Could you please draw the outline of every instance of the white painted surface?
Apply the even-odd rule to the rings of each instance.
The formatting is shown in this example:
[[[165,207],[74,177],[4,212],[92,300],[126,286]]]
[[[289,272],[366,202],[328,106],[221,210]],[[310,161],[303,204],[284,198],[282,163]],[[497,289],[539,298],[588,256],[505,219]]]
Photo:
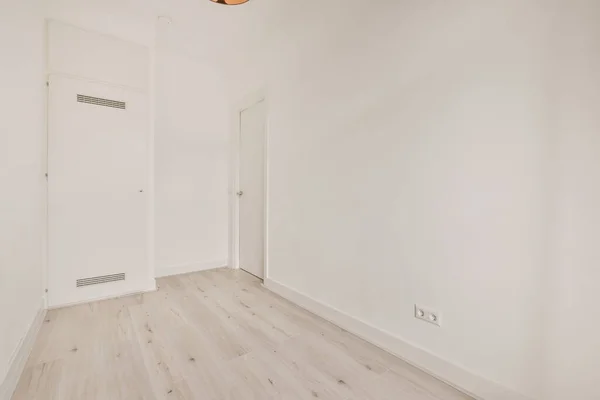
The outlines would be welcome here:
[[[229,132],[228,109],[219,71],[203,63],[161,46],[157,53],[155,161],[155,172],[156,270],[158,275],[170,275],[168,269],[178,270],[181,265],[202,265],[228,259],[228,216]]]
[[[31,326],[42,306],[43,286],[42,279],[45,188],[42,163],[44,134],[44,2],[36,0],[10,1],[1,0],[0,5],[0,47],[2,54],[0,61],[0,200],[0,398],[5,400],[7,391],[11,392],[18,377],[14,375],[21,367],[20,359],[27,347],[26,338]]]
[[[544,105],[548,39],[557,3],[525,2],[381,2],[375,7],[359,0],[279,5],[286,9],[284,22],[263,49],[248,49],[248,71],[239,87],[250,88],[264,85],[269,91],[269,278],[414,345],[464,370],[474,372],[493,386],[539,399],[542,311],[540,278],[545,269],[545,174],[547,118]],[[426,304],[444,315],[441,329],[418,321],[413,315],[414,303]]]
[[[70,137],[61,150],[68,153],[74,166],[81,162],[73,148],[77,145],[86,145],[90,162],[110,161],[109,165],[115,167],[123,160],[139,168],[136,178],[127,175],[127,167],[122,175],[117,175],[122,183],[128,180],[132,188],[126,189],[137,193],[142,206],[134,207],[135,212],[127,213],[126,224],[139,219],[136,233],[127,228],[121,230],[121,238],[130,236],[135,243],[127,242],[109,244],[99,239],[95,249],[91,244],[101,236],[108,238],[107,232],[92,226],[86,225],[93,233],[87,237],[78,236],[79,240],[87,241],[87,246],[80,246],[78,256],[87,263],[76,274],[98,272],[87,276],[95,276],[113,273],[105,271],[120,269],[123,264],[127,264],[129,272],[125,283],[100,285],[73,292],[73,276],[52,272],[53,264],[67,270],[72,270],[77,257],[69,257],[69,263],[61,261],[69,252],[63,229],[68,225],[64,223],[60,235],[53,231],[59,224],[50,225],[49,235],[53,241],[49,247],[49,286],[54,286],[50,296],[50,305],[69,304],[127,293],[150,290],[154,288],[152,213],[153,185],[151,174],[153,165],[152,155],[152,133],[153,123],[148,102],[150,91],[154,88],[149,79],[150,61],[148,49],[141,45],[55,21],[48,21],[48,70],[56,80],[59,76],[82,78],[97,82],[108,82],[110,86],[95,85],[92,91],[105,94],[95,96],[109,99],[123,97],[129,99],[135,103],[131,110],[126,110],[128,115],[136,114],[137,126],[133,136],[140,140],[133,148],[102,140],[107,131],[118,136],[117,128],[108,126],[109,120],[103,119],[108,115],[95,115],[102,121],[88,129],[90,114],[82,114],[77,116],[80,127],[87,130],[91,140],[84,142],[73,141],[77,136]],[[104,208],[97,215],[92,213],[76,217],[77,221],[101,223],[107,230],[111,219],[101,215],[105,212],[117,221],[120,213],[112,214],[107,209],[121,206],[133,199],[116,198],[123,195],[123,187],[117,188],[119,180],[100,179],[100,185],[94,185],[91,180],[86,181],[88,186],[78,183],[80,199],[70,199],[85,208],[91,206],[90,202],[98,192],[116,190],[117,196],[110,196],[110,202],[100,201]],[[56,15],[61,6],[56,2],[50,2],[48,15]],[[78,175],[65,174],[63,183],[76,181]],[[90,175],[98,179],[101,173],[99,163]],[[120,261],[112,261],[119,253],[128,254]],[[109,110],[113,109],[87,107],[87,111]],[[63,194],[69,192],[68,185],[59,189]],[[56,202],[64,205],[66,196]],[[51,173],[51,179],[54,184],[57,177]],[[120,235],[112,235],[112,240],[116,241]],[[74,214],[77,207],[69,207]],[[66,168],[70,173],[78,170]],[[95,142],[96,150],[89,145]],[[113,187],[104,184],[112,181]],[[48,219],[53,220],[53,210]],[[55,216],[53,221],[63,221]],[[103,18],[100,12],[95,18]],[[68,161],[68,156],[59,158]]]
[[[546,325],[544,329],[547,339],[544,353],[546,370],[542,400],[579,399],[600,399],[600,322],[598,318],[598,306],[600,302],[600,206],[600,2],[591,0],[564,3],[552,34],[552,57],[546,74],[549,89],[547,97],[548,132],[551,138],[551,178],[549,182],[550,216],[548,222],[549,244],[546,299]]]
[[[75,48],[84,48],[75,52],[70,47],[66,49],[54,40],[59,52],[74,62],[74,67],[63,60],[55,60],[53,69],[57,69],[58,63],[67,70],[59,72],[67,75],[79,73],[98,81],[112,80],[118,84],[133,87],[139,87],[147,92],[150,102],[148,117],[148,155],[147,159],[148,171],[146,194],[148,199],[148,227],[147,231],[148,249],[148,268],[150,276],[155,276],[154,226],[154,140],[155,72],[155,43],[157,35],[155,29],[156,16],[147,2],[137,3],[133,1],[120,2],[94,0],[83,2],[75,0],[47,0],[47,15],[60,37],[70,32],[78,36],[79,40]],[[100,53],[106,58],[91,66],[89,61],[97,58]],[[102,47],[95,54],[87,55],[92,47]],[[131,72],[135,69],[143,68],[142,72],[138,74]],[[72,41],[72,38],[64,38],[65,42]],[[84,46],[80,42],[88,42]],[[142,82],[145,75],[146,83]]]
[[[94,32],[100,32],[120,39],[150,47],[154,44],[155,36],[155,20],[158,12],[154,6],[154,0],[88,0],[84,2],[77,0],[46,0],[46,14],[48,19],[70,24]]]
[[[55,21],[48,21],[48,73],[57,73],[89,78],[117,85],[122,85],[144,90],[148,89],[149,77],[149,53],[147,48],[118,38],[93,32]]]
[[[147,164],[148,108],[146,96],[142,93],[113,86],[76,79],[51,76],[49,95],[48,165],[49,181],[48,191],[49,229],[49,306],[55,306],[148,289],[152,286],[147,259]],[[77,288],[75,284],[77,279],[109,275],[125,272],[127,278],[123,281]],[[77,102],[77,94],[125,102],[126,110]]]
[[[240,112],[239,153],[239,185],[238,190],[242,195],[238,195],[239,207],[239,267],[259,278],[264,278],[265,257],[264,253],[265,245],[264,241],[265,231],[265,161],[266,129],[266,101],[262,100]]]

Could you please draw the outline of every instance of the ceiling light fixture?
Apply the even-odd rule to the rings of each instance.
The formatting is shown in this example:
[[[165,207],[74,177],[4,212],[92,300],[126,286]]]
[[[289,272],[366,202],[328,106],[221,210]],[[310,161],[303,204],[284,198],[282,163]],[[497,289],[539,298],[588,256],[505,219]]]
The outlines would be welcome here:
[[[249,1],[250,0],[209,0],[211,1],[218,4],[229,5],[240,5],[245,3]]]

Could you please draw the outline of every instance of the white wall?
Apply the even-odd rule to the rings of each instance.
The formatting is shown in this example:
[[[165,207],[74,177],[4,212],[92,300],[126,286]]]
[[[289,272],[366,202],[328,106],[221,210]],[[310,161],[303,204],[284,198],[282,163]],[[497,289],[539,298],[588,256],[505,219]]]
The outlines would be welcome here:
[[[150,65],[149,51],[148,47],[99,32],[89,30],[54,20],[49,20],[47,24],[47,70],[48,74],[58,74],[70,76],[81,77],[111,84],[124,86],[148,93]]]
[[[228,207],[229,113],[219,70],[168,48],[162,48],[157,53],[155,161],[156,271],[158,275],[225,266],[228,262]]]
[[[540,398],[542,312],[540,279],[545,267],[547,153],[548,149],[545,76],[549,39],[556,3],[531,1],[459,2],[378,2],[376,7],[362,1],[303,3],[301,22],[287,24],[265,52],[264,72],[253,68],[256,84],[242,83],[245,88],[266,85],[270,103],[270,179],[269,278],[400,338],[458,366],[522,395]],[[413,317],[413,304],[425,304],[444,313],[442,329],[421,322]]]
[[[598,318],[600,271],[600,25],[600,2],[593,0],[579,0],[566,3],[555,23],[552,38],[553,56],[548,64],[548,130],[552,137],[552,155],[554,162],[554,172],[551,189],[552,199],[552,218],[549,225],[549,285],[547,295],[547,324],[544,328],[548,338],[545,350],[546,362],[543,400],[577,399],[600,399],[600,393],[600,325]]]
[[[46,0],[47,6],[46,16],[50,19],[61,21],[92,31],[116,36],[121,39],[151,47],[154,43],[155,35],[155,11],[150,0],[108,0],[104,1],[96,0],[81,1],[77,0]]]
[[[0,62],[0,164],[0,389],[16,350],[28,331],[36,315],[42,306],[43,287],[42,278],[44,215],[44,183],[42,162],[44,137],[44,95],[45,91],[44,68],[44,39],[43,2],[36,0],[11,1],[3,0],[0,7],[0,46],[2,52]]]

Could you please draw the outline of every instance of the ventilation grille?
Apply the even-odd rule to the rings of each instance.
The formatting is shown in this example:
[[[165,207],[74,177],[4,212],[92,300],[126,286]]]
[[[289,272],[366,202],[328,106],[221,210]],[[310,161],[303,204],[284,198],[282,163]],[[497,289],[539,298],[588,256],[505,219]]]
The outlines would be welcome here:
[[[106,99],[77,94],[77,102],[101,106],[120,109],[126,109],[126,103],[124,102]]]
[[[76,286],[79,287],[87,286],[105,283],[125,280],[125,273],[117,273],[119,274],[108,275],[88,278],[78,279],[76,282]]]

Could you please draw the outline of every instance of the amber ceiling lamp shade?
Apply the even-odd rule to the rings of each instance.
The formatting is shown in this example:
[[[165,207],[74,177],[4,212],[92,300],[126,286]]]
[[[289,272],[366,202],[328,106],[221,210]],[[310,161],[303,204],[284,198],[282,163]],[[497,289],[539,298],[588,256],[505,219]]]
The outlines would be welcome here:
[[[218,4],[229,5],[238,5],[243,4],[249,1],[250,0],[209,0],[211,1]]]

